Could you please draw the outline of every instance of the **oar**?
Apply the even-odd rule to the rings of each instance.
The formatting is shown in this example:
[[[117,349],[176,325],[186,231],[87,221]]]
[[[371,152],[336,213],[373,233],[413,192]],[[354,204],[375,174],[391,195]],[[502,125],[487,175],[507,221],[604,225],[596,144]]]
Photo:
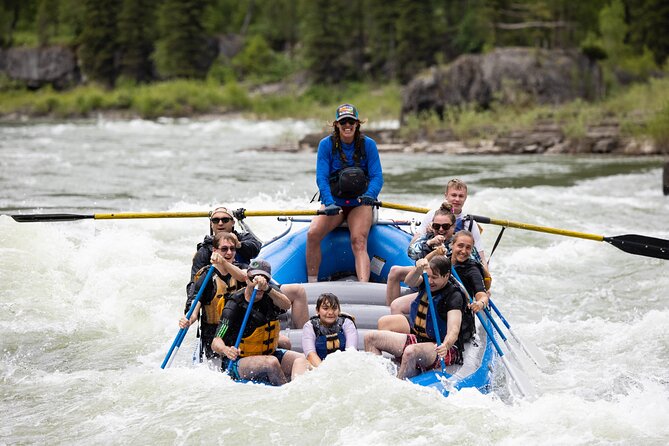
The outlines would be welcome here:
[[[523,342],[515,333],[508,322],[491,299],[489,299],[490,306],[500,319],[514,339],[525,353],[540,369],[544,370],[548,369],[550,364],[544,353],[537,347],[530,343]]]
[[[532,386],[525,374],[520,371],[515,369],[507,359],[504,354],[501,348],[495,339],[494,334],[486,324],[480,312],[477,312],[476,315],[487,334],[488,337],[492,342],[506,369],[522,395],[522,396],[529,397],[533,395]],[[474,302],[472,298],[466,290],[462,281],[456,271],[452,266],[451,271],[453,275],[460,284],[462,290],[470,302]]]
[[[436,312],[430,287],[428,274],[425,272],[422,273],[424,284],[428,298],[428,302],[429,310],[431,315],[436,342],[439,346],[443,341],[440,335],[436,317]],[[445,371],[445,362],[443,357],[439,357],[443,374]]]
[[[240,330],[237,337],[237,338],[234,346],[236,350],[239,346],[243,337],[243,334],[249,318],[251,311],[258,289],[257,284],[253,290],[249,301],[248,306],[243,319]],[[229,373],[232,368],[233,364],[236,360],[228,362],[227,372]]]
[[[11,216],[16,222],[51,222],[70,221],[86,219],[106,220],[111,219],[135,219],[158,218],[190,218],[209,217],[209,212],[196,211],[194,212],[136,212],[114,213],[78,214],[16,214]],[[320,215],[324,212],[320,210],[260,210],[258,211],[244,211],[244,216],[249,217],[276,216],[293,216]]]
[[[500,327],[494,319],[488,309],[484,307],[484,311],[488,319],[491,323],[496,331],[502,339],[504,344],[506,347],[508,352],[512,354],[522,368],[526,370],[529,370],[527,359],[526,359],[521,355],[517,353],[515,348],[509,343],[508,339],[505,335]]]
[[[176,355],[185,336],[189,328],[190,327],[180,328],[160,368],[163,369],[167,366],[171,365],[172,360]],[[207,284],[211,278],[215,269],[215,268],[212,264],[196,296],[192,302],[189,310],[185,319],[189,320],[199,301]]]
[[[428,213],[431,209],[421,207],[406,205],[394,203],[377,201],[375,204],[377,206],[386,208],[406,211],[418,213]]]
[[[500,220],[482,216],[472,215],[471,217],[476,221],[481,223],[521,229],[585,239],[597,241],[604,241],[624,251],[632,254],[669,260],[669,240],[633,234],[629,234],[611,237],[560,229],[510,221],[506,220]]]

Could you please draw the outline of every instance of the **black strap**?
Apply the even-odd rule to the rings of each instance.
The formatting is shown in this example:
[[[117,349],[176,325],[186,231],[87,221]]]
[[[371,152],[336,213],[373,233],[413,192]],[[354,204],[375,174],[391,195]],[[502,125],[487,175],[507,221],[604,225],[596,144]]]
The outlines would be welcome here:
[[[495,251],[499,243],[506,228],[507,227],[502,227],[502,228],[493,246],[493,247],[489,257],[488,255],[487,263],[489,263],[490,259]]]

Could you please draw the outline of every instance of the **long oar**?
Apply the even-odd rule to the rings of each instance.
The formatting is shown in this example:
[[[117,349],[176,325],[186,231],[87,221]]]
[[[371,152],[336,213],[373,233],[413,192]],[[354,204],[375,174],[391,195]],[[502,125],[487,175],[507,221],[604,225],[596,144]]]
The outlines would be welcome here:
[[[435,337],[438,346],[443,341],[440,335],[437,320],[436,312],[433,299],[432,293],[430,287],[428,274],[423,271],[422,275],[426,291],[428,298],[428,302],[429,310],[431,315]],[[445,371],[445,362],[443,357],[439,357],[443,374]]]
[[[471,217],[476,221],[480,223],[502,226],[566,236],[597,241],[604,241],[624,251],[632,254],[669,260],[669,240],[634,234],[630,234],[610,237],[555,228],[539,226],[531,224],[495,219],[482,216],[472,215]],[[419,213],[427,213],[430,209],[387,202],[376,202],[379,206],[387,208],[407,211]]]
[[[478,318],[488,337],[492,342],[506,369],[522,395],[522,396],[529,397],[533,396],[532,386],[525,374],[513,367],[506,357],[503,351],[495,339],[494,334],[486,324],[480,312],[475,313]],[[461,288],[470,302],[474,302],[472,298],[466,290],[462,281],[453,267],[450,270],[458,282],[462,285]]]
[[[176,355],[187,332],[190,327],[180,328],[160,368],[163,369],[167,366],[171,365],[173,359]],[[185,319],[189,320],[199,301],[207,284],[211,278],[215,269],[215,268],[212,264],[196,296],[192,302],[189,310]]]
[[[243,337],[243,334],[249,318],[252,308],[258,289],[257,284],[253,290],[242,322],[241,327],[234,346],[236,350],[239,346]],[[229,373],[233,365],[235,361],[229,361],[227,368],[227,372]]]
[[[481,223],[521,229],[585,239],[597,241],[604,241],[624,251],[632,254],[669,260],[669,240],[633,234],[629,234],[611,237],[554,228],[516,222],[505,220],[500,220],[482,216],[472,215],[473,220]]]
[[[494,319],[488,309],[484,307],[484,311],[488,319],[491,323],[496,331],[502,339],[503,342],[506,347],[508,352],[516,359],[521,367],[527,370],[529,369],[527,359],[526,359],[516,351],[516,349],[509,343],[508,339],[500,327]]]
[[[522,341],[515,333],[508,322],[491,299],[489,299],[490,305],[507,329],[511,335],[528,357],[540,368],[544,370],[548,369],[550,364],[544,353],[537,347],[531,343]]]
[[[395,203],[377,201],[375,204],[377,206],[386,208],[406,211],[410,212],[421,213],[427,213],[431,210],[428,208],[420,207],[408,205],[399,204]]]
[[[16,222],[51,222],[70,221],[86,219],[106,220],[111,219],[135,219],[158,218],[190,218],[209,217],[209,212],[196,211],[194,212],[135,212],[113,213],[79,214],[16,214],[11,216]],[[324,212],[320,210],[261,210],[257,211],[244,211],[245,217],[278,216],[293,216],[320,215]]]

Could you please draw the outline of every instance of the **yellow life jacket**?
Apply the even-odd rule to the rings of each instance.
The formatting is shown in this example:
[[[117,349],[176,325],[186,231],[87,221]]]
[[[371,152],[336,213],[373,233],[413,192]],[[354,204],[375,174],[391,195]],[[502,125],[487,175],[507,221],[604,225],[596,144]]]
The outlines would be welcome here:
[[[427,318],[427,313],[429,308],[428,303],[427,293],[423,293],[419,302],[416,315],[414,321],[414,325],[412,329],[416,335],[420,338],[428,340],[429,338],[427,334],[426,328]]]
[[[240,356],[244,357],[256,355],[270,355],[277,349],[280,328],[280,324],[278,320],[273,320],[265,324],[256,328],[251,335],[244,337],[239,345],[240,351]]]
[[[225,305],[225,298],[231,293],[236,291],[242,287],[238,282],[234,277],[230,276],[229,283],[226,282],[216,274],[214,274],[215,295],[211,302],[202,306],[201,313],[204,317],[203,323],[206,323],[214,325],[218,324],[223,309]],[[207,267],[203,267],[196,274],[194,278],[194,282],[198,282],[197,281]],[[212,264],[210,267],[215,268]],[[202,284],[202,286],[206,286],[206,284]]]

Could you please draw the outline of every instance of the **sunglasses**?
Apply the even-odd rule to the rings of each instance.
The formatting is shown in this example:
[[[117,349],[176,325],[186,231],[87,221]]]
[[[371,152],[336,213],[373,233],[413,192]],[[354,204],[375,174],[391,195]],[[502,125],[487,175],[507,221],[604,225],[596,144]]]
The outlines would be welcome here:
[[[230,222],[231,220],[232,222],[232,218],[228,217],[218,218],[214,217],[216,218],[211,218],[210,220],[213,224],[217,224],[220,222],[224,223],[225,224]]]
[[[452,224],[448,223],[442,224],[436,223],[432,223],[432,228],[434,231],[438,231],[441,229],[444,231],[448,231],[452,226]]]
[[[232,252],[236,251],[236,248],[234,247],[223,246],[225,247],[216,248],[219,250],[223,252],[226,252],[230,251]]]
[[[339,121],[338,121],[341,126],[346,125],[353,125],[358,122],[355,119],[351,118],[345,118]]]

